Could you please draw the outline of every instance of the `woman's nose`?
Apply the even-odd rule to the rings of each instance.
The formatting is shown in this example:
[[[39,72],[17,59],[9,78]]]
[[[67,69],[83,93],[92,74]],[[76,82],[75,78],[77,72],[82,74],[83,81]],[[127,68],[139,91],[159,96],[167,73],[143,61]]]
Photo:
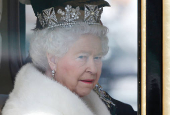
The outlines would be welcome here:
[[[86,71],[91,73],[92,74],[96,74],[97,72],[97,67],[93,59],[89,59],[87,65],[87,70]]]

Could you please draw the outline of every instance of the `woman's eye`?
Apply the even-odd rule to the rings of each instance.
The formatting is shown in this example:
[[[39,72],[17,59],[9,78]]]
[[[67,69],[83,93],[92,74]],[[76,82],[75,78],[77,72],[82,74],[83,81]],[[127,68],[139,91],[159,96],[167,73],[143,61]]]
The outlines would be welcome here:
[[[80,56],[77,58],[81,59],[85,59],[87,57],[85,56]]]
[[[77,57],[82,59],[84,57],[85,56],[81,56]]]
[[[93,59],[98,60],[99,60],[103,57],[96,57]]]

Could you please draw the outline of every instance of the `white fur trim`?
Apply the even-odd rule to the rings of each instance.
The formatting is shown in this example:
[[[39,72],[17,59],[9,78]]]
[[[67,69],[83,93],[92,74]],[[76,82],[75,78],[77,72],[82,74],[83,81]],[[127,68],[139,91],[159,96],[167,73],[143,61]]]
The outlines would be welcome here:
[[[27,4],[27,5],[31,4],[30,1],[31,0],[18,0],[23,4]]]
[[[110,113],[105,105],[101,100],[102,99],[98,98],[98,96],[94,91],[90,91],[92,92],[88,95],[82,98],[86,104],[87,104],[89,108],[91,108],[92,111],[97,115],[110,115]]]
[[[38,71],[32,64],[28,64],[22,68],[17,75],[14,88],[8,99],[2,112],[2,115],[81,115],[110,115],[110,114],[103,102],[99,99],[98,95],[91,91],[91,93],[87,96],[82,99],[77,96],[77,95],[73,93],[68,89],[57,82],[52,80]]]

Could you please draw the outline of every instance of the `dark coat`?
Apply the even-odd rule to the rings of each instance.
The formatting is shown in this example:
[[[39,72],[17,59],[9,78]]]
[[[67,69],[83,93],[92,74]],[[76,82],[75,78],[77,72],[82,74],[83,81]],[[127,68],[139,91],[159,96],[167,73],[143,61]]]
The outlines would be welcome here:
[[[112,98],[113,103],[115,103],[116,107],[116,115],[137,115],[137,112],[133,110],[133,108],[129,105],[116,100]]]
[[[106,92],[103,90],[102,89],[102,88],[98,83],[94,89],[94,91],[98,94],[101,99],[105,104],[109,110],[111,114],[112,115],[137,115],[137,112],[133,110],[133,108],[129,105],[114,99]]]

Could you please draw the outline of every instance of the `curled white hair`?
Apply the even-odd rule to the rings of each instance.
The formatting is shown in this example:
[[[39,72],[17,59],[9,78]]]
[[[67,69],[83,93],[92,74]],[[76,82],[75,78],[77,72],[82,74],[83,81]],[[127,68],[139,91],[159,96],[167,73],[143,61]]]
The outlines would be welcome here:
[[[32,59],[34,65],[43,71],[44,71],[47,69],[48,65],[47,56],[46,58],[46,53],[49,53],[54,55],[58,57],[60,57],[64,56],[64,55],[75,41],[78,40],[79,36],[80,36],[83,34],[92,34],[96,35],[101,39],[102,43],[103,55],[107,54],[108,50],[108,39],[106,35],[108,31],[107,27],[99,25],[92,25],[82,24],[80,25],[74,26],[70,28],[58,28],[50,29],[36,30],[33,35],[33,36],[30,41],[30,55]]]

